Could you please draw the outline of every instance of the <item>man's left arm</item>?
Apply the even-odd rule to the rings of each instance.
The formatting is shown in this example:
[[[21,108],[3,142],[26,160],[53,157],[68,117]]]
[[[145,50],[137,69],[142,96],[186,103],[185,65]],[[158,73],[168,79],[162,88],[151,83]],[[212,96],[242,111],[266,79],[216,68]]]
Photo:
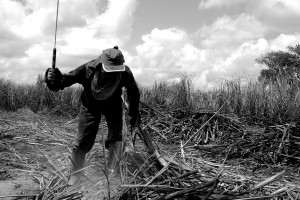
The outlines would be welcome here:
[[[139,110],[140,94],[139,89],[137,85],[133,75],[130,69],[126,66],[126,75],[125,86],[127,90],[127,96],[129,103],[129,115],[131,118],[131,125],[134,126],[138,119],[139,115]]]

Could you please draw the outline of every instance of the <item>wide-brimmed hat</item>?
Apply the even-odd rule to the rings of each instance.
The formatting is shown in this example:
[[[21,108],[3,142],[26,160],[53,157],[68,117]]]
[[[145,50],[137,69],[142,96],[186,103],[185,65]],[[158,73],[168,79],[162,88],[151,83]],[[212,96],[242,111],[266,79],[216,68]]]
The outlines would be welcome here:
[[[103,50],[101,56],[101,60],[103,67],[104,71],[109,72],[116,72],[125,71],[125,66],[122,64],[125,62],[124,57],[121,51],[119,49],[118,51],[118,46],[113,47],[115,48],[111,48]]]

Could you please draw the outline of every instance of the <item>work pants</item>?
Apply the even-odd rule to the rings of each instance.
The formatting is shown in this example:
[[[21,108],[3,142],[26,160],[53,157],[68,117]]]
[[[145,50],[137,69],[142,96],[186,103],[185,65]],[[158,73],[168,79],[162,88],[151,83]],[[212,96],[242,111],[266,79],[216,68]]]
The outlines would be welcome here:
[[[105,141],[105,148],[108,149],[110,142],[122,141],[122,128],[123,124],[122,117],[122,102],[118,103],[112,104],[107,103],[96,107],[87,107],[82,104],[79,115],[78,132],[76,143],[76,147],[85,152],[89,152],[93,147],[98,130],[99,124],[101,120],[101,116],[104,115],[106,120],[108,129],[108,133],[107,137]]]

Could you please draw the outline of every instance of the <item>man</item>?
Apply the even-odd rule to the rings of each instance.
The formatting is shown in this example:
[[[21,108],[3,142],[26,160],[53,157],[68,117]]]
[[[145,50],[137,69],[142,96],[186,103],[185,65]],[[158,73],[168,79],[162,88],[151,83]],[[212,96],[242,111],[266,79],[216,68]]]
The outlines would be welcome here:
[[[98,58],[80,66],[67,74],[61,74],[58,68],[50,68],[46,71],[45,80],[49,89],[53,91],[58,91],[77,83],[82,84],[84,89],[81,98],[81,106],[79,115],[78,132],[76,144],[72,151],[72,160],[71,175],[68,184],[73,185],[78,183],[82,175],[80,171],[84,166],[85,156],[91,149],[94,143],[102,114],[106,118],[108,129],[108,135],[105,142],[105,148],[109,150],[109,154],[108,169],[113,170],[116,160],[112,158],[116,151],[120,151],[122,136],[122,101],[121,96],[123,87],[127,88],[127,96],[129,103],[129,109],[130,123],[133,128],[136,124],[139,113],[138,109],[140,97],[140,93],[132,73],[128,66],[124,65],[125,61],[121,51],[116,47],[104,50]]]

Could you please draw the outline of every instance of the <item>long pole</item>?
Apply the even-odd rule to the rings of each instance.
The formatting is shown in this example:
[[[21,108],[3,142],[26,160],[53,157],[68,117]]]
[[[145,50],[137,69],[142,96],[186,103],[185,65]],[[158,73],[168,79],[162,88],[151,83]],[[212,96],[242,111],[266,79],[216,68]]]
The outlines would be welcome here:
[[[53,51],[52,62],[52,68],[55,68],[56,64],[56,44],[57,28],[58,16],[59,4],[59,0],[57,0],[57,7],[56,18],[55,33],[55,38]]]

